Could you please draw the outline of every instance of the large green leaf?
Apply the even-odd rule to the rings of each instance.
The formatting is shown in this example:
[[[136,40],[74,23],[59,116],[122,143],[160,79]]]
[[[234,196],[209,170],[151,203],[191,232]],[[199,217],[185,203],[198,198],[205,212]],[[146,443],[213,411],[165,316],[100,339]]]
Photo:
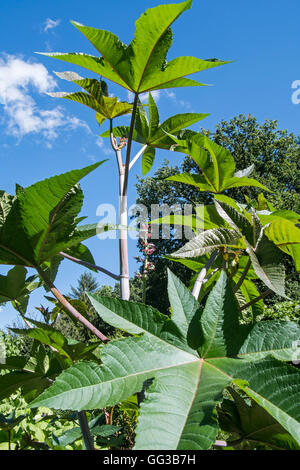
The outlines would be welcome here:
[[[38,182],[29,187],[17,190],[17,196],[11,203],[10,210],[6,209],[5,218],[0,229],[0,263],[34,267],[39,266],[60,252],[96,234],[96,226],[77,226],[78,222],[77,216],[81,209],[83,198],[82,192],[77,182],[104,162],[100,162],[80,170],[76,170]]]
[[[266,236],[279,248],[283,251],[290,254],[289,249],[293,249],[293,245],[300,245],[300,230],[296,223],[286,220],[280,218],[271,223],[265,230]]]
[[[169,273],[169,292],[172,309],[172,318],[161,315],[150,306],[92,295],[91,302],[103,320],[134,335],[112,341],[103,348],[102,366],[91,362],[82,362],[63,372],[49,389],[40,395],[31,405],[52,407],[58,409],[70,409],[79,410],[109,407],[128,399],[132,394],[141,391],[146,380],[153,379],[147,389],[140,410],[137,428],[135,449],[208,449],[214,444],[218,430],[216,415],[216,406],[223,401],[223,389],[233,383],[243,390],[270,413],[293,437],[300,444],[300,405],[294,399],[300,391],[300,371],[271,356],[275,350],[276,356],[289,361],[295,357],[288,344],[291,333],[295,337],[300,327],[286,323],[280,324],[280,335],[274,335],[274,323],[263,322],[252,328],[239,325],[237,304],[227,275],[223,271],[202,313],[189,290]],[[260,335],[255,329],[260,327]]]
[[[29,294],[34,290],[40,286],[40,282],[35,282],[37,276],[31,276],[26,279],[27,270],[21,266],[16,266],[8,272],[6,276],[0,275],[0,303],[5,302],[11,302],[18,310],[19,306],[23,314],[24,312],[25,314],[28,303],[29,298]]]
[[[249,178],[243,175],[248,173],[249,169],[241,172],[235,173],[235,163],[234,159],[228,150],[224,148],[212,141],[206,136],[196,132],[184,135],[181,140],[177,140],[177,144],[174,150],[190,155],[199,167],[201,178],[198,185],[191,180],[185,182],[194,186],[198,186],[201,191],[210,191],[216,194],[221,193],[231,188],[235,187],[252,186],[267,190],[262,184],[253,179]],[[176,180],[177,176],[168,178],[170,180]],[[206,188],[208,184],[209,189]]]
[[[167,63],[166,60],[168,51],[172,43],[172,34],[170,27],[179,16],[192,5],[192,0],[187,0],[182,3],[162,5],[147,10],[136,22],[136,29],[132,42],[127,46],[116,36],[110,32],[85,26],[77,22],[71,22],[92,44],[103,57],[100,58],[85,54],[67,53],[43,53],[47,55],[86,68],[100,76],[110,80],[135,93],[141,93],[155,89],[171,87],[196,86],[199,82],[184,78],[188,75],[226,63],[221,61],[200,60],[193,57],[180,57]]]

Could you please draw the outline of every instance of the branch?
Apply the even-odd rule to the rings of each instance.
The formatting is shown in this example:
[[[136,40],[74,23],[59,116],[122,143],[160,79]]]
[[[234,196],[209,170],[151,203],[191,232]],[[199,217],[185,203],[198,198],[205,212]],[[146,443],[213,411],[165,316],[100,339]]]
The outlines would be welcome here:
[[[129,170],[131,170],[133,166],[139,158],[144,152],[148,146],[149,145],[144,145],[141,149],[135,156],[130,163],[129,168]]]
[[[82,324],[94,334],[102,341],[106,343],[110,340],[104,335],[91,323],[76,310],[66,299],[59,291],[41,268],[37,267],[37,270],[40,276],[52,293],[68,312]]]
[[[269,289],[265,291],[260,295],[248,303],[240,307],[240,311],[242,311],[250,307],[259,301],[270,295],[274,293],[274,291],[270,289]],[[287,280],[295,276],[296,275],[300,274],[300,271],[296,271],[290,275],[286,277],[286,281]]]
[[[121,150],[118,145],[117,146],[116,140],[113,134],[113,122],[111,118],[110,123],[110,140],[112,149],[115,151],[116,156],[118,165],[119,173],[121,172],[123,165],[122,157],[121,154]]]
[[[63,252],[58,253],[65,258],[78,264],[80,264],[84,266],[89,268],[94,269],[107,275],[118,281],[120,280],[120,276],[117,275],[112,273],[109,271],[103,268],[84,261],[67,254]]]
[[[88,423],[87,416],[85,411],[82,411],[78,412],[78,417],[81,430],[83,436],[83,440],[85,445],[86,450],[95,450],[94,448],[94,444],[93,439],[91,435]]]
[[[32,326],[31,325],[25,317],[23,312],[22,311],[22,310],[17,302],[15,301],[16,308],[20,314],[21,317],[29,329],[32,329]]]
[[[233,292],[235,293],[239,290],[243,283],[251,266],[251,259],[249,258],[248,262],[239,280],[235,286],[234,285]]]
[[[216,259],[218,255],[218,251],[217,250],[212,253],[212,254],[208,261],[200,272],[196,281],[194,285],[192,293],[194,297],[198,300],[201,290],[203,284],[208,271]]]

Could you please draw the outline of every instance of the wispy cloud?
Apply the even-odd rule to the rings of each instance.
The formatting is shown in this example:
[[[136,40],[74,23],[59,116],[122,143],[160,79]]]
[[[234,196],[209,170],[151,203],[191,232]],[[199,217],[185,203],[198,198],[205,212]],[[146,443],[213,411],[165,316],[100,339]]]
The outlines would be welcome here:
[[[189,102],[178,98],[175,93],[174,91],[165,90],[165,95],[173,101],[176,105],[182,107],[180,108],[184,108],[189,111],[192,111],[192,106]]]
[[[113,154],[113,153],[112,149],[106,146],[104,142],[104,139],[100,137],[98,137],[96,141],[96,144],[101,150],[105,155],[109,155]]]
[[[61,23],[61,19],[53,20],[51,18],[47,18],[44,23],[44,32],[48,32],[47,31],[55,28]]]
[[[89,127],[86,123],[75,117],[67,114],[63,107],[58,106],[53,109],[41,109],[36,102],[35,95],[42,95],[55,89],[56,83],[54,79],[43,65],[38,63],[31,63],[15,56],[7,55],[0,59],[0,102],[3,106],[4,112],[0,123],[5,126],[7,134],[11,135],[19,139],[28,134],[41,134],[45,139],[45,144],[50,147],[50,141],[58,137],[60,131],[64,129],[72,130],[82,127],[89,131]]]

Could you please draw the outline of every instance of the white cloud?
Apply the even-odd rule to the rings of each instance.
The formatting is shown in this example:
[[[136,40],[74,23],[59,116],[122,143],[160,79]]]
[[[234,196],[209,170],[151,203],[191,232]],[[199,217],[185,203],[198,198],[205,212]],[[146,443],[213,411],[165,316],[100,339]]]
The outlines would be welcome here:
[[[7,56],[0,58],[0,102],[4,108],[4,112],[1,123],[6,126],[6,133],[20,139],[27,134],[41,134],[46,140],[46,145],[58,136],[59,131],[65,129],[73,130],[82,127],[89,131],[88,125],[84,122],[75,117],[68,115],[62,107],[58,106],[50,110],[40,109],[32,95],[35,92],[41,95],[51,91],[56,87],[56,82],[43,65],[38,63],[33,63],[27,62],[15,56]]]
[[[56,28],[60,23],[61,21],[60,19],[56,20],[53,20],[49,18],[47,18],[44,24],[44,32],[47,32],[48,30]]]

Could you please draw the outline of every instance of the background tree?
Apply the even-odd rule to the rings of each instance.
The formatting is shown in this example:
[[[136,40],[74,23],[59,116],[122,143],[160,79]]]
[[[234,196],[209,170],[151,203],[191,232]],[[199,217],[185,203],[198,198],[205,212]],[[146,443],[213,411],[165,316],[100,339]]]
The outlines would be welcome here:
[[[214,133],[205,132],[208,136],[218,144],[228,149],[234,157],[237,171],[255,165],[251,176],[270,189],[272,193],[265,193],[268,200],[278,209],[287,209],[300,213],[300,168],[299,164],[300,148],[299,136],[279,129],[277,121],[267,120],[260,125],[255,117],[240,115],[228,121],[223,120],[218,124]],[[185,184],[164,180],[168,177],[178,173],[193,172],[198,173],[199,169],[194,161],[187,155],[183,162],[180,166],[170,165],[169,161],[165,160],[161,167],[157,169],[153,177],[139,178],[136,185],[138,195],[137,202],[150,208],[152,204],[184,205],[185,204],[208,204],[212,203],[212,197],[209,193],[201,192],[196,188]],[[167,284],[167,266],[187,285],[192,280],[193,273],[190,269],[162,257],[174,252],[187,241],[183,236],[182,240],[169,239],[163,239],[155,240],[156,250],[150,259],[155,263],[155,270],[148,275],[147,288],[147,303],[166,313],[168,309],[168,302],[165,295]],[[226,194],[240,202],[245,203],[244,194],[251,199],[257,198],[258,194],[262,192],[260,188],[244,187],[242,193],[239,188],[227,190]],[[299,281],[290,279],[287,283],[287,295],[295,299],[299,299]],[[286,274],[290,273],[293,265],[288,256],[285,256]],[[274,295],[265,301],[272,305],[283,300]]]

